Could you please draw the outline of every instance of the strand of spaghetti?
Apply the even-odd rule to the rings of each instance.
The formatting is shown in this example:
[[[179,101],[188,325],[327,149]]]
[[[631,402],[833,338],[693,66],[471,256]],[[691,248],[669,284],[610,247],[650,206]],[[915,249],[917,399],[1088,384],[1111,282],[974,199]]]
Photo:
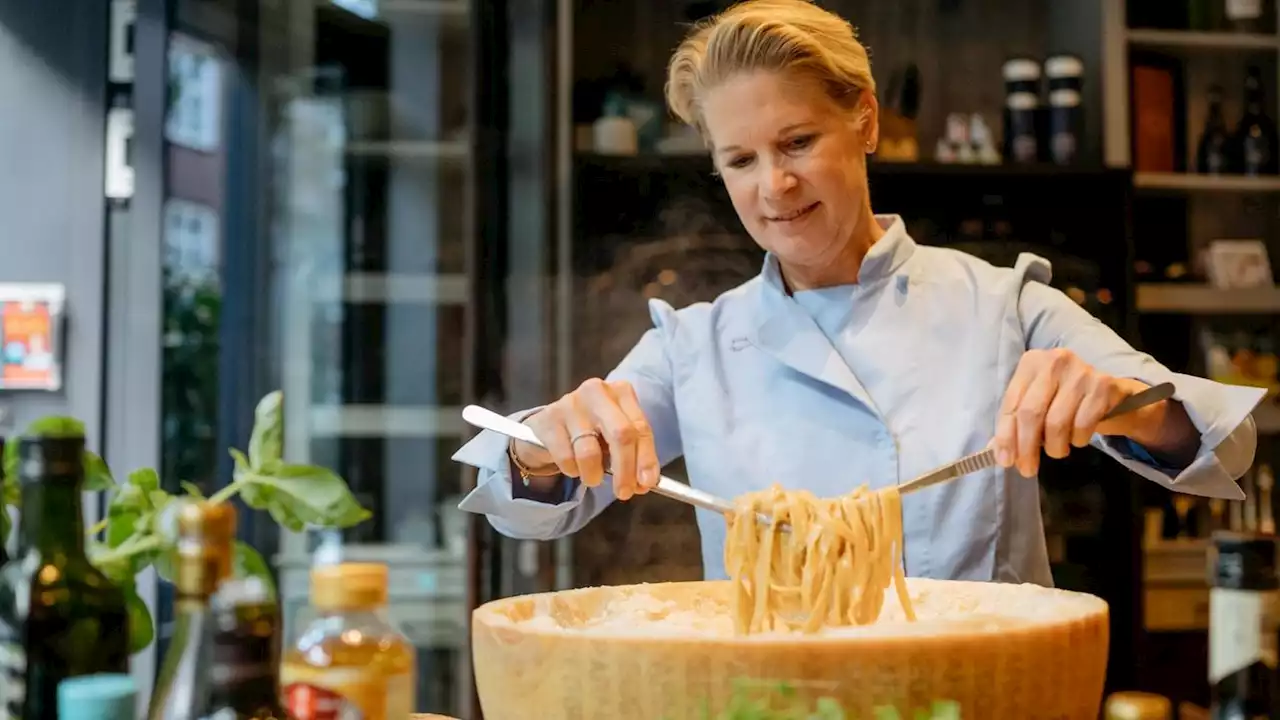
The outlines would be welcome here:
[[[901,499],[896,486],[870,492],[863,486],[839,498],[821,499],[806,491],[788,490],[776,485],[765,490],[746,494],[736,502],[736,512],[730,518],[724,553],[726,569],[734,584],[734,627],[740,635],[783,629],[817,632],[825,626],[865,624],[876,622],[884,607],[885,595],[891,587],[908,620],[915,620],[903,573]],[[755,520],[762,513],[772,518],[766,525]]]

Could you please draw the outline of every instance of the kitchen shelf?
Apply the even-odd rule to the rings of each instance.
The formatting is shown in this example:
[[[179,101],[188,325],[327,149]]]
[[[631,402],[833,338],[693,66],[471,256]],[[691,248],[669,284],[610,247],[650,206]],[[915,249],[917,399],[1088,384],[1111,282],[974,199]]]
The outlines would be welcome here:
[[[385,141],[353,140],[346,145],[346,154],[353,156],[380,156],[411,159],[430,159],[467,160],[471,154],[468,142],[457,140],[395,140]]]
[[[447,17],[465,17],[469,11],[469,3],[465,0],[381,0],[378,4],[378,14],[423,14]]]
[[[1127,32],[1130,45],[1134,47],[1167,51],[1183,51],[1187,52],[1200,51],[1280,51],[1280,36],[1269,34],[1244,34],[1224,32],[1210,32],[1145,29],[1131,29]]]
[[[1138,172],[1133,175],[1135,188],[1179,192],[1233,192],[1237,193],[1254,192],[1280,192],[1280,176],[1256,177],[1237,175],[1214,175],[1187,173]]]
[[[1136,305],[1139,312],[1153,313],[1204,314],[1259,314],[1280,313],[1280,287],[1273,287],[1242,289],[1221,289],[1198,284],[1158,283],[1144,283],[1137,286]]]
[[[341,282],[325,282],[316,284],[315,300],[319,302],[336,302],[382,304],[465,304],[469,297],[469,284],[464,274],[421,274],[350,272],[345,274]]]
[[[347,405],[313,405],[310,411],[310,437],[416,438],[462,436],[466,431],[460,407],[434,406]]]

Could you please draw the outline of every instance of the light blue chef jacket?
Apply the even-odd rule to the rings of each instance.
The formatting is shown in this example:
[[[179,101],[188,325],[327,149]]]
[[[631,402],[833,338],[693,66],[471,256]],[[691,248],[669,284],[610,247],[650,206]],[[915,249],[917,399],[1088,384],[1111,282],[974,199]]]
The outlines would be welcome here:
[[[1261,389],[1226,385],[1174,372],[1135,349],[1064,294],[1048,286],[1050,263],[1026,253],[1009,269],[951,249],[916,245],[897,216],[876,216],[886,232],[865,257],[856,284],[788,294],[775,257],[767,256],[760,275],[713,300],[677,310],[657,299],[649,302],[653,325],[608,378],[631,382],[653,431],[660,463],[684,456],[692,485],[727,499],[777,483],[832,497],[864,484],[873,489],[903,481],[986,446],[994,435],[1003,394],[1025,350],[1066,347],[1101,371],[1154,384],[1170,380],[1201,437],[1195,460],[1185,467],[1168,467],[1128,439],[1094,436],[1091,444],[1134,472],[1171,490],[1232,500],[1245,497],[1236,481],[1253,462],[1257,433],[1250,414],[1265,393]],[[908,575],[937,578],[1052,584],[1041,516],[1039,482],[998,467],[903,497],[905,568]],[[480,468],[477,487],[460,502],[461,509],[485,514],[496,531],[514,538],[551,539],[579,530],[615,499],[608,479],[595,489],[565,479],[561,498],[514,498],[506,438],[486,430],[471,440],[453,458]],[[725,518],[698,509],[705,577],[724,578]]]

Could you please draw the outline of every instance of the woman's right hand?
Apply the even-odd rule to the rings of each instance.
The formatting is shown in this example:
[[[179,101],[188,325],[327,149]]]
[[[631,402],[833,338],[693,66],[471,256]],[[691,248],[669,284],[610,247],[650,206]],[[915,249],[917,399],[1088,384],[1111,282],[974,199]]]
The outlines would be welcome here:
[[[545,445],[545,449],[520,441],[513,441],[512,450],[520,464],[538,476],[557,472],[570,477],[578,478],[589,487],[599,486],[608,470],[612,470],[614,494],[620,500],[628,500],[635,494],[643,494],[657,484],[660,470],[652,429],[644,415],[633,387],[627,381],[607,381],[594,378],[586,381],[578,388],[523,420]],[[538,477],[530,477],[530,484],[539,486]]]

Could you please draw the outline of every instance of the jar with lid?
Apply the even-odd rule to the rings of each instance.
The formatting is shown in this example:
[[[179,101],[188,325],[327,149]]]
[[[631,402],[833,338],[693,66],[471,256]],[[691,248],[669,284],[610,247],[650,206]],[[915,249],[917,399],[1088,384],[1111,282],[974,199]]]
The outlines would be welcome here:
[[[325,720],[352,717],[374,720],[407,718],[415,709],[415,648],[387,619],[388,569],[384,564],[346,563],[313,567],[311,575],[311,603],[315,617],[299,632],[297,641],[285,652],[280,681],[287,709],[296,720]]]

